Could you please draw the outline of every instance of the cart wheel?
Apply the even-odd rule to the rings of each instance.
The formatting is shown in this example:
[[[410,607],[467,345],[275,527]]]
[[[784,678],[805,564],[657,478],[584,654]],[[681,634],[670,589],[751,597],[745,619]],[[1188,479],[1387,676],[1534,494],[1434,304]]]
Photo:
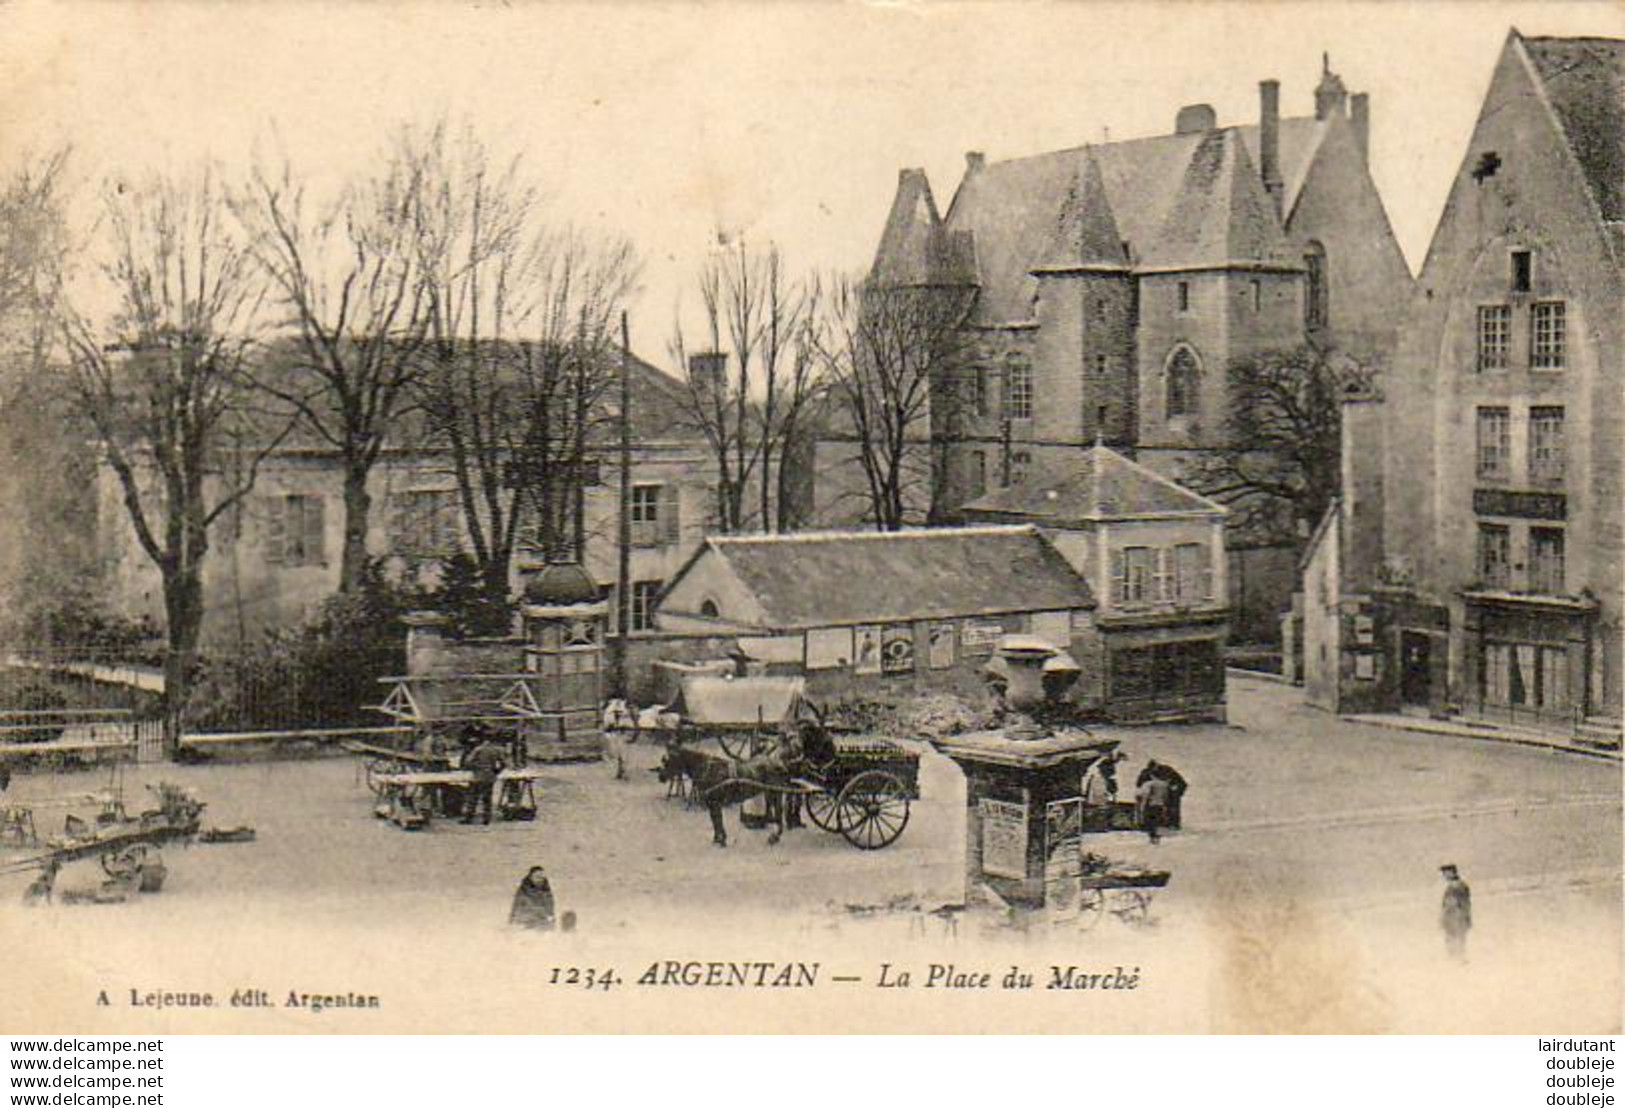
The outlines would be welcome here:
[[[1142,926],[1148,922],[1151,894],[1140,889],[1128,888],[1116,890],[1111,907],[1112,912],[1127,925]]]
[[[835,795],[825,791],[806,794],[804,798],[804,810],[814,824],[822,830],[833,833],[841,833],[841,808]]]
[[[909,800],[906,785],[896,776],[883,770],[869,770],[854,777],[842,788],[836,803],[839,832],[853,845],[861,849],[873,850],[887,847],[900,836],[909,819]]]
[[[1078,902],[1078,923],[1081,930],[1090,930],[1098,925],[1106,910],[1106,899],[1102,890],[1094,888],[1081,888]]]
[[[727,756],[735,761],[742,761],[750,756],[751,736],[745,735],[718,733],[717,738],[722,750]]]
[[[103,870],[109,877],[117,879],[134,876],[148,859],[151,849],[147,844],[135,843],[122,848],[99,855],[98,860]]]

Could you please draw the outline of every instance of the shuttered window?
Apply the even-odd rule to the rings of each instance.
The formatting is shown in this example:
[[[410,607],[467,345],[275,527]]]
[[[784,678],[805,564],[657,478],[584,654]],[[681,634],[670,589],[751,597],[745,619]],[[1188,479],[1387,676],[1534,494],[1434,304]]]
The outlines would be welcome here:
[[[679,491],[676,485],[654,484],[634,485],[631,491],[630,517],[633,547],[657,547],[679,542],[681,531]]]
[[[325,502],[323,497],[310,495],[289,495],[266,498],[265,507],[266,530],[265,559],[270,564],[286,566],[325,565]]]

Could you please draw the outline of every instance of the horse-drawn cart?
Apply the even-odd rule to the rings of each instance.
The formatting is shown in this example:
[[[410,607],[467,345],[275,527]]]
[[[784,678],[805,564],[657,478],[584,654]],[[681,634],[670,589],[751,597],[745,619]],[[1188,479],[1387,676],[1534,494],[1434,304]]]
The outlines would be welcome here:
[[[677,726],[666,731],[667,755],[661,771],[664,779],[688,778],[692,796],[705,805],[712,818],[715,842],[726,846],[721,807],[755,798],[766,800],[767,818],[778,822],[774,843],[798,805],[817,828],[841,835],[859,849],[876,850],[894,843],[908,823],[911,801],[919,799],[918,754],[887,738],[833,734],[804,696],[805,682],[799,678],[693,676],[686,679],[673,711]],[[719,753],[706,748],[706,740],[714,740]]]

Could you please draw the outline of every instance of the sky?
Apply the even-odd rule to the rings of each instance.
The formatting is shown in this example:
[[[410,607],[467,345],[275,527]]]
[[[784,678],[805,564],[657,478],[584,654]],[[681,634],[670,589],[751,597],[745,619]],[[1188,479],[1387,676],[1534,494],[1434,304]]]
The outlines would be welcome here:
[[[0,163],[70,142],[84,197],[102,175],[136,175],[216,161],[229,170],[278,147],[320,188],[365,165],[398,122],[466,118],[495,150],[521,155],[546,188],[553,218],[629,237],[645,262],[631,310],[634,346],[664,365],[680,303],[693,307],[695,275],[722,229],[753,244],[778,243],[794,269],[860,271],[870,262],[902,167],[924,167],[945,211],[971,149],[996,160],[1096,141],[1168,132],[1181,104],[1210,102],[1223,125],[1257,120],[1259,79],[1280,79],[1284,114],[1309,114],[1324,50],[1350,90],[1371,93],[1373,172],[1412,270],[1419,266],[1508,28],[1530,35],[1625,35],[1625,6],[1612,3],[999,3],[763,3],[455,4],[291,2],[277,3],[28,3],[0,6]]]

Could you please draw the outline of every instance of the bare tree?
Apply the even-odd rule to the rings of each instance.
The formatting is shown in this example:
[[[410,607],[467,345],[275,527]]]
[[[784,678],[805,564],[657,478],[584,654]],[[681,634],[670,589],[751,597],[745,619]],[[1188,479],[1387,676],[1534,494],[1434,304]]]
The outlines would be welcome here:
[[[344,529],[339,590],[353,592],[363,581],[372,501],[368,480],[411,402],[429,322],[428,299],[420,265],[419,232],[423,216],[422,146],[439,140],[403,130],[375,172],[353,179],[335,202],[323,205],[311,200],[286,160],[275,173],[259,167],[235,206],[253,244],[253,256],[298,334],[295,362],[262,376],[260,386],[290,406],[309,430],[339,453],[343,467]]]
[[[607,399],[617,377],[611,325],[638,269],[629,244],[543,225],[538,191],[517,159],[498,165],[470,132],[424,149],[424,216],[419,240],[429,326],[425,351],[429,367],[419,383],[423,411],[433,439],[448,452],[472,554],[490,598],[506,596],[513,555],[528,521],[547,556],[581,559],[584,543],[583,502],[598,430],[611,418]]]
[[[129,521],[142,550],[160,571],[166,618],[166,738],[173,748],[191,684],[205,610],[204,569],[212,528],[250,492],[261,460],[278,445],[287,428],[267,434],[262,412],[252,411],[250,360],[263,286],[244,237],[232,226],[218,183],[207,172],[187,184],[163,179],[132,187],[116,185],[105,198],[111,259],[102,268],[117,308],[105,329],[65,300],[60,318],[77,402],[118,482]]]
[[[920,519],[915,504],[934,498],[936,481],[932,423],[934,405],[939,422],[945,415],[941,407],[958,403],[960,374],[971,348],[964,322],[972,301],[970,291],[956,287],[884,285],[873,281],[837,280],[817,341],[834,396],[834,415],[853,442],[864,483],[865,516],[878,530],[897,530]]]
[[[698,283],[703,314],[703,348],[695,349],[680,325],[676,329],[671,351],[685,373],[683,404],[686,420],[705,437],[717,467],[717,524],[724,533],[743,530],[753,515],[762,530],[772,530],[792,522],[793,505],[785,500],[789,479],[784,472],[784,460],[818,391],[820,361],[809,355],[804,335],[814,291],[810,285],[787,276],[782,254],[776,245],[752,251],[743,240],[718,235],[724,246],[701,268]],[[753,483],[756,490],[756,505],[748,504]]]
[[[1376,371],[1330,349],[1306,346],[1239,359],[1229,367],[1225,446],[1197,455],[1186,464],[1182,477],[1186,484],[1230,507],[1232,529],[1251,540],[1276,545],[1296,545],[1315,527],[1339,492],[1342,401],[1373,388]]]

